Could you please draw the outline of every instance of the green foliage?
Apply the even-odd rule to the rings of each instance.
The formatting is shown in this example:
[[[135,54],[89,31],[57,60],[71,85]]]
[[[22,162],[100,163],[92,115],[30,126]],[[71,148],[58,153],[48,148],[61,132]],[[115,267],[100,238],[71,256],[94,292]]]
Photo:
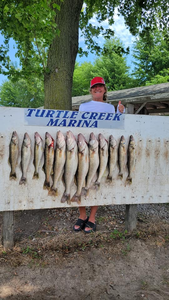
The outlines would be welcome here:
[[[109,91],[114,90],[118,90],[128,88],[133,86],[133,80],[129,74],[129,68],[126,63],[126,59],[124,56],[124,47],[121,42],[118,38],[113,38],[110,40],[106,40],[104,44],[102,55],[96,59],[93,65],[86,62],[80,65],[76,63],[75,68],[73,82],[73,86],[72,95],[77,96],[89,94],[89,90],[90,84],[91,79],[96,76],[100,76],[104,78]]]
[[[148,42],[150,33],[158,27],[165,37],[166,41],[169,41],[169,32],[168,13],[169,15],[168,0],[155,0],[157,1],[150,0],[146,1],[130,0],[111,0],[107,1],[103,0],[86,0],[85,3],[86,5],[83,10],[81,14],[80,26],[82,33],[85,37],[85,41],[88,49],[90,49],[93,53],[94,49],[98,55],[102,50],[98,43],[93,39],[93,36],[97,38],[100,33],[106,38],[110,38],[114,35],[113,26],[109,27],[114,24],[114,13],[116,7],[119,13],[124,17],[126,24],[132,34],[135,35],[139,34],[147,39]],[[98,26],[93,25],[91,20],[94,14],[99,24]],[[101,23],[106,20],[108,23],[108,29],[104,29]],[[82,48],[81,51],[82,54]]]
[[[156,75],[157,76],[162,76],[166,77],[166,71],[169,67],[169,44],[165,39],[163,35],[163,34],[158,31],[156,31],[156,32],[150,35],[150,39],[148,43],[144,37],[139,37],[139,38],[135,43],[134,49],[134,53],[133,55],[136,61],[137,62],[134,62],[136,66],[133,73],[137,81],[137,85],[140,86],[145,85],[146,82],[151,82],[155,77],[157,81]]]
[[[2,86],[0,86],[0,105],[4,106],[21,107],[30,107],[34,108],[38,107],[43,106],[44,102],[44,91],[43,82],[37,79],[31,80],[28,83],[25,79],[20,79],[20,80],[16,82],[8,81],[4,82]]]
[[[0,63],[1,65],[0,70],[2,74],[11,76],[17,78],[23,76],[27,79],[33,73],[37,75],[37,76],[42,75],[45,70],[47,63],[48,49],[55,35],[60,33],[55,22],[56,11],[60,9],[59,5],[50,0],[43,0],[33,1],[35,0],[21,1],[19,0],[11,1],[4,0],[0,2],[0,29],[1,33],[4,37],[4,43],[0,47]],[[11,37],[15,40],[17,47],[16,57],[19,57],[22,68],[21,70],[17,70],[11,65],[9,57],[7,54],[9,47],[9,40]]]
[[[158,74],[153,78],[149,81],[146,81],[146,86],[157,84],[165,83],[169,82],[169,68],[167,69],[165,69],[159,72],[159,74]]]

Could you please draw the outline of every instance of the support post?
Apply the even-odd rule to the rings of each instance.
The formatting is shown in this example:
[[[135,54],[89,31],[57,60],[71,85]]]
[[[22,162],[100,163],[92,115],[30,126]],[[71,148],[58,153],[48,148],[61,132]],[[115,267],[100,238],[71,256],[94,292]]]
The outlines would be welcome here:
[[[131,205],[126,205],[126,212],[125,223],[125,227],[128,232],[132,232],[135,228],[136,230],[137,222],[137,205],[135,204],[129,204]]]
[[[3,217],[2,230],[2,245],[4,246],[4,250],[11,249],[14,247],[14,212],[12,211],[7,211],[2,213]]]
[[[131,205],[126,205],[126,209],[125,226],[126,230],[130,232],[134,230],[135,228],[136,230],[137,222],[137,205],[135,204]],[[127,104],[126,111],[127,114],[134,114],[134,105],[132,104]]]

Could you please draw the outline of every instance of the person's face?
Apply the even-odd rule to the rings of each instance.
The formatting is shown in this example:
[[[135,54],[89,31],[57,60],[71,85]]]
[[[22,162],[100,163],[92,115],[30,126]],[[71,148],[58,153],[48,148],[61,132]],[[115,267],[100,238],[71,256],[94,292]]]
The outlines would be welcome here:
[[[106,90],[104,85],[102,84],[98,84],[94,85],[91,89],[91,91],[92,99],[96,101],[103,101],[103,96]]]

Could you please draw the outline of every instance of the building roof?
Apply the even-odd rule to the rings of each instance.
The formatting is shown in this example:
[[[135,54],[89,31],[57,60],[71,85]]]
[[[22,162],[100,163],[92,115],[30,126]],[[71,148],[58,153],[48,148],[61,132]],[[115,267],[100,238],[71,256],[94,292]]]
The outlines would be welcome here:
[[[127,89],[116,91],[112,91],[107,93],[108,97],[108,101],[107,102],[112,104],[116,107],[119,101],[121,101],[126,107],[129,103],[134,105],[134,112],[136,113],[140,113],[144,108],[144,112],[145,110],[147,114],[153,113],[168,113],[169,111],[169,83],[161,83],[163,84],[158,84],[149,86]],[[78,109],[78,108],[80,104],[91,100],[91,95],[84,95],[86,96],[81,96],[73,97],[72,100],[72,109]]]

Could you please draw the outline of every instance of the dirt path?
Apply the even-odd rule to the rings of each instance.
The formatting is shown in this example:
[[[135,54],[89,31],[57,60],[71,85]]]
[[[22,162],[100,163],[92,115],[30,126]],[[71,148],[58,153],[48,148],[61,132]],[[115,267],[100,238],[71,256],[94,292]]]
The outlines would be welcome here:
[[[93,300],[97,299],[126,300],[169,300],[169,208],[165,204],[165,209],[166,215],[160,213],[164,207],[158,207],[159,211],[156,215],[150,208],[148,213],[143,211],[139,212],[138,217],[138,226],[136,231],[130,234],[125,231],[124,216],[124,209],[120,208],[106,207],[100,207],[97,216],[97,232],[93,234],[75,233],[72,230],[72,225],[75,221],[77,217],[77,209],[62,209],[22,212],[15,213],[15,226],[16,246],[12,251],[4,252],[2,247],[0,247],[0,299],[12,300],[14,299],[23,300],[28,299],[35,300],[58,299],[89,299]],[[0,214],[0,223],[1,225],[2,219]]]

